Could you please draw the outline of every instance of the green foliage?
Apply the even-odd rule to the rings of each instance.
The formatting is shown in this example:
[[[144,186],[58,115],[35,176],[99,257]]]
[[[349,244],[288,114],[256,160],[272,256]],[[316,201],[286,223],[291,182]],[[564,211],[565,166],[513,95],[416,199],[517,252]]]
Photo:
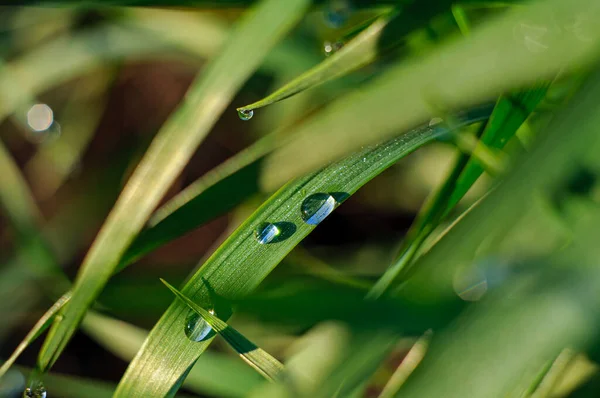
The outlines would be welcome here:
[[[30,383],[44,382],[51,396],[173,397],[181,387],[201,395],[266,397],[329,396],[432,397],[522,397],[589,396],[597,369],[600,302],[597,297],[598,217],[600,54],[600,4],[595,0],[545,0],[531,3],[457,2],[302,0],[139,2],[51,1],[56,9],[14,7],[0,18],[7,28],[1,31],[0,117],[23,136],[0,129],[0,204],[2,212],[0,231],[0,313],[2,342],[44,297],[54,300],[17,347],[8,351],[0,369],[3,382],[21,373],[30,374]],[[170,116],[151,140],[141,139],[99,163],[77,196],[75,168],[98,137],[114,76],[137,61],[166,57],[199,72]],[[221,238],[201,236],[196,242],[215,245],[187,276],[176,266],[159,268],[164,277],[182,284],[179,290],[163,281],[176,297],[165,295],[156,275],[144,282],[144,272],[115,274],[140,260],[146,265],[157,261],[152,252],[199,228],[218,224],[228,225]],[[50,372],[79,329],[129,365],[116,385]],[[40,98],[55,98],[67,132],[54,143],[37,142],[26,111]],[[387,215],[376,224],[365,223],[363,235],[351,242],[342,225],[315,227],[333,211],[349,219],[364,211]],[[212,144],[219,148],[246,147],[206,172],[186,169],[196,154],[212,164],[203,147]],[[33,371],[15,366],[21,354],[49,328]],[[399,208],[416,216],[400,242],[393,216]],[[185,334],[190,318],[207,323],[207,334],[195,342]],[[80,263],[79,253],[97,231],[72,284],[60,268]],[[325,41],[344,45],[327,57],[319,57],[310,45]],[[149,331],[135,325],[140,316],[132,307],[151,315]],[[455,151],[448,171],[435,150]],[[321,233],[335,236],[329,245],[310,245]],[[183,10],[135,8],[131,5],[187,7]],[[255,113],[252,121],[239,121],[235,110]],[[175,83],[153,78],[156,92]],[[22,5],[49,5],[45,0],[16,2]],[[432,191],[424,204],[418,190]],[[38,18],[52,11],[53,21]],[[392,227],[382,227],[388,214]]]

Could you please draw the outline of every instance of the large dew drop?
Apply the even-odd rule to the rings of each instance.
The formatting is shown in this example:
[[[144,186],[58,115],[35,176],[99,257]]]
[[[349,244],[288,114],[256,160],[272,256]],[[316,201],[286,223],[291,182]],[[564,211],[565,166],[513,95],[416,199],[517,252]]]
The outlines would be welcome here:
[[[191,341],[195,342],[199,342],[205,340],[212,330],[210,326],[200,315],[193,311],[190,311],[190,313],[186,319],[184,330],[185,334]],[[214,310],[208,311],[212,314],[214,314]]]
[[[26,398],[45,398],[47,397],[47,393],[45,387],[42,385],[37,385],[36,387],[30,388],[32,387],[27,387],[22,395]]]
[[[254,111],[252,110],[238,110],[238,115],[241,120],[245,121],[249,120],[253,117],[254,113]]]
[[[267,244],[272,242],[276,238],[280,235],[281,231],[277,226],[271,223],[264,222],[259,224],[255,230],[254,235],[259,244]]]
[[[330,195],[326,193],[317,193],[307,197],[301,204],[301,215],[303,220],[308,224],[317,225],[327,217],[334,209],[337,201]]]

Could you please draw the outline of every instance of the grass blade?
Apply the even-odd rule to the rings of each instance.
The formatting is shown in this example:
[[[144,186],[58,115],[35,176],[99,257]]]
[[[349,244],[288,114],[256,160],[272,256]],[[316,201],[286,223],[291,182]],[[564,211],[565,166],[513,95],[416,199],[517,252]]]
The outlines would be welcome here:
[[[272,0],[267,0],[259,4],[252,12],[243,17],[224,49],[195,82],[181,105],[160,131],[131,177],[85,258],[74,284],[72,299],[65,309],[62,320],[53,324],[39,356],[39,366],[46,370],[55,362],[73,334],[88,308],[97,296],[117,266],[126,249],[140,231],[149,216],[175,178],[181,171],[201,141],[208,133],[237,90],[258,66],[266,53],[301,17],[308,5],[306,0],[295,0],[285,4]]]
[[[268,190],[279,186],[291,176],[304,173],[370,143],[383,140],[399,131],[405,130],[432,117],[435,108],[454,109],[495,97],[503,92],[516,89],[544,78],[551,78],[560,71],[588,64],[598,56],[600,37],[600,27],[593,22],[600,13],[600,4],[594,0],[578,0],[567,3],[561,0],[547,0],[511,10],[496,20],[476,30],[468,37],[448,43],[426,57],[397,65],[359,90],[336,101],[312,118],[295,127],[291,133],[294,138],[269,156],[266,161],[268,172],[261,178],[261,185]],[[544,51],[532,51],[527,37],[515,37],[514,28],[525,21],[542,26],[567,26],[580,15],[590,16],[581,24],[586,34],[585,41],[575,34],[566,30],[559,32],[549,29],[543,39]],[[290,162],[298,152],[303,154],[302,161]]]
[[[341,202],[375,176],[400,159],[441,134],[447,133],[425,127],[375,147],[369,147],[340,162],[331,165],[319,172],[290,183],[275,194],[235,231],[192,277],[182,290],[185,295],[203,307],[212,307],[212,297],[217,296],[227,301],[235,301],[253,291],[290,250],[314,229],[314,225],[304,222],[299,211],[301,203],[310,195],[320,193],[329,193],[336,196],[336,202]],[[116,397],[149,397],[162,396],[175,389],[188,369],[208,345],[209,341],[194,343],[185,337],[183,331],[188,310],[181,302],[175,301],[154,327],[142,349],[131,363],[118,388]],[[270,244],[259,244],[255,237],[255,230],[264,222],[279,223],[282,231],[281,238]],[[464,121],[468,123],[489,117],[489,107],[466,114]],[[226,314],[219,313],[220,318],[227,319]],[[149,371],[155,376],[149,378]]]
[[[254,110],[288,98],[317,85],[322,84],[328,81],[342,76],[374,61],[377,56],[377,43],[384,29],[390,20],[391,16],[383,16],[378,19],[338,51],[316,66],[307,71],[266,97],[253,103],[237,108],[238,111],[243,111]]]
[[[271,381],[275,381],[284,368],[280,362],[269,354],[248,340],[240,333],[211,313],[195,303],[165,281],[161,279],[162,282],[180,299],[189,307],[198,314],[218,333],[224,338],[245,361],[264,377]]]

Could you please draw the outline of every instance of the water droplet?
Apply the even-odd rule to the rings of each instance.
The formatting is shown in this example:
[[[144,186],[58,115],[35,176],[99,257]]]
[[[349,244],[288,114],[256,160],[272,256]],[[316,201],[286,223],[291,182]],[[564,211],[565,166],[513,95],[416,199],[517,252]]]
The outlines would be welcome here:
[[[351,13],[351,6],[348,0],[330,0],[326,6],[324,13],[325,20],[326,24],[332,28],[339,28],[345,24],[348,20]]]
[[[259,244],[266,244],[270,243],[277,237],[278,237],[281,231],[275,224],[264,222],[260,224],[255,230],[254,235]]]
[[[38,385],[32,388],[33,387],[27,387],[24,392],[23,396],[27,398],[46,398],[47,394],[46,390],[44,386],[40,384],[38,384]]]
[[[441,123],[443,123],[443,119],[438,117],[433,117],[429,122],[429,127],[432,127]]]
[[[252,110],[238,110],[238,115],[241,120],[245,121],[249,120],[253,117],[254,113],[255,112],[251,109]]]
[[[184,331],[186,335],[191,341],[198,342],[205,340],[213,330],[210,326],[200,315],[193,311],[190,311],[185,324]],[[210,313],[214,315],[214,310],[209,310]]]
[[[322,193],[317,193],[312,195],[311,195],[304,200],[301,205],[301,215],[303,220],[308,224],[317,225],[327,217],[334,209],[337,201],[330,194]]]
[[[336,42],[325,41],[323,46],[323,50],[326,56],[329,56],[343,47],[343,43],[338,41]]]

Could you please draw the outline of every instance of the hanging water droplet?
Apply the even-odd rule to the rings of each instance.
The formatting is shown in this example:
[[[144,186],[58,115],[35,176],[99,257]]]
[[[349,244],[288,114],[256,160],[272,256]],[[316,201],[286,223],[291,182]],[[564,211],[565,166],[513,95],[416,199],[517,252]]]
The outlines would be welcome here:
[[[251,109],[249,110],[238,110],[238,115],[241,120],[245,121],[249,120],[253,117],[254,113],[255,112]]]
[[[200,315],[193,311],[190,311],[185,324],[184,331],[186,335],[191,341],[198,342],[203,341],[211,333],[212,329],[210,326]],[[214,315],[214,310],[209,310],[210,313]]]
[[[32,388],[33,387],[27,387],[24,392],[23,396],[27,398],[46,398],[47,394],[46,390],[44,386],[40,384],[38,384],[38,385]]]
[[[345,24],[348,20],[351,13],[351,6],[348,0],[330,0],[326,6],[324,13],[325,20],[326,24],[332,28],[339,28]]]
[[[329,56],[343,47],[343,43],[339,41],[335,42],[325,41],[323,47],[323,49],[325,56]]]
[[[470,267],[472,268],[461,269],[455,273],[453,281],[453,286],[456,293],[460,298],[466,301],[477,301],[481,299],[488,290],[488,282],[485,273],[480,269],[476,267]]]
[[[259,224],[255,230],[254,235],[259,244],[266,244],[271,243],[274,239],[280,235],[281,231],[276,225],[268,222],[264,222]]]
[[[303,220],[308,224],[317,225],[322,221],[334,210],[336,203],[334,197],[326,193],[317,193],[312,195],[311,195],[304,200],[301,205],[301,215]]]

